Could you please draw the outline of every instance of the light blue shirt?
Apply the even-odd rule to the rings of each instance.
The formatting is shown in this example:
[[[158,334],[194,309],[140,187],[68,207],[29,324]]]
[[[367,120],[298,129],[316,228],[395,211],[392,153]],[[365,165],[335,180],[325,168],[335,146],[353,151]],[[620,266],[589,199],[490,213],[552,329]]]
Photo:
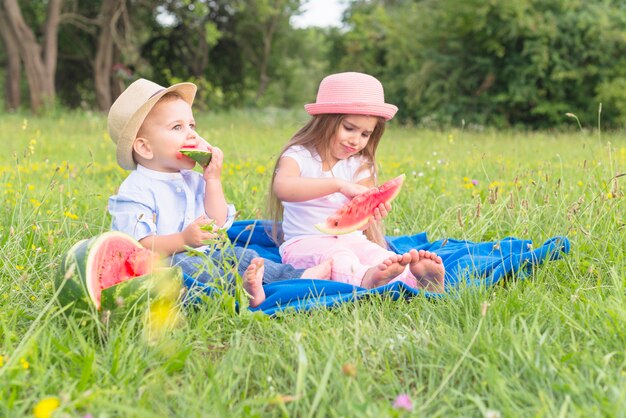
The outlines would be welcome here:
[[[160,235],[167,235],[180,232],[196,219],[201,216],[206,214],[204,209],[205,181],[201,173],[191,170],[185,170],[175,173],[157,172],[137,164],[137,169],[132,171],[130,175],[123,181],[117,193],[109,198],[108,210],[112,217],[112,229],[123,232],[139,240],[153,234]],[[228,229],[233,223],[235,216],[235,206],[228,204],[227,218],[221,229]]]

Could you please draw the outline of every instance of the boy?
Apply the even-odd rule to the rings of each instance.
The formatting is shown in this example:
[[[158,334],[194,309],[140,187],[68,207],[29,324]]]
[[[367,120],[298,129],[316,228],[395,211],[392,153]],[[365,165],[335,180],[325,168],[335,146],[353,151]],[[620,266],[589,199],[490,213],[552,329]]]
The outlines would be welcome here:
[[[131,84],[112,105],[108,117],[109,134],[116,145],[117,161],[122,168],[133,171],[120,186],[118,193],[109,198],[109,211],[113,219],[112,229],[127,233],[135,238],[145,247],[165,257],[172,257],[172,264],[179,265],[187,275],[196,276],[197,266],[205,262],[207,258],[185,254],[185,246],[189,246],[205,253],[214,265],[212,269],[202,269],[197,279],[206,282],[221,276],[233,280],[232,276],[224,266],[235,265],[243,279],[244,288],[253,297],[249,306],[256,307],[266,299],[262,284],[294,277],[330,278],[330,263],[321,264],[306,270],[296,270],[291,265],[279,264],[260,258],[256,252],[238,247],[218,249],[203,245],[207,241],[218,236],[202,227],[212,224],[222,229],[228,229],[234,220],[235,208],[226,202],[221,183],[223,153],[219,148],[206,145],[212,153],[211,161],[201,174],[193,170],[195,162],[177,151],[184,146],[195,146],[204,141],[195,131],[195,123],[191,108],[197,88],[193,83],[179,83],[167,88],[145,79],[139,79]]]

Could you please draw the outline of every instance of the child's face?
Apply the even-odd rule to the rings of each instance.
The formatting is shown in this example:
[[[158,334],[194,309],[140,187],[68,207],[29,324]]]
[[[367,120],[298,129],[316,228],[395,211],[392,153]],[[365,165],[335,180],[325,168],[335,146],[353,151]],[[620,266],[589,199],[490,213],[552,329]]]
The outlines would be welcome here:
[[[177,172],[183,169],[191,169],[195,166],[195,162],[189,158],[181,155],[178,151],[182,146],[196,146],[199,142],[198,136],[195,131],[195,122],[190,105],[182,99],[174,97],[160,101],[155,105],[145,119],[138,133],[138,137],[135,141],[145,141],[147,152],[137,159],[139,163],[153,170],[165,172]]]
[[[330,155],[337,160],[342,160],[358,153],[366,146],[372,133],[376,127],[378,121],[377,117],[360,115],[347,115],[340,124],[330,143]]]

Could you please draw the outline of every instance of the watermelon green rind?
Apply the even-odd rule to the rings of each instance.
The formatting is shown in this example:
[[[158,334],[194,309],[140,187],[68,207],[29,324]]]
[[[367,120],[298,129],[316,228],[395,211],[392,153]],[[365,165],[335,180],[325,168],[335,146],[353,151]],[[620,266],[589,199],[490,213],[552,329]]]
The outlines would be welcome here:
[[[187,156],[195,161],[203,167],[207,167],[210,162],[212,157],[212,153],[208,151],[195,148],[183,148],[178,151],[183,155]]]
[[[57,276],[55,282],[55,286],[59,291],[58,298],[62,305],[74,304],[83,308],[87,308],[91,305],[85,297],[89,292],[86,286],[86,282],[83,278],[85,257],[85,253],[88,246],[88,239],[84,239],[73,245],[63,258],[61,263],[60,272]]]
[[[63,305],[73,303],[77,306],[93,305],[97,309],[101,309],[101,288],[105,286],[117,285],[118,281],[125,281],[148,272],[152,266],[151,252],[143,248],[138,242],[128,235],[115,231],[110,231],[94,237],[77,242],[66,254],[62,260],[60,272],[56,279],[55,284],[59,290],[58,299]],[[99,267],[111,262],[117,261],[118,265],[113,264],[113,267],[119,267],[120,271],[110,272],[111,277],[99,277]],[[111,251],[128,251],[129,248],[136,250],[126,254],[113,254],[118,256],[118,260],[110,260],[98,259],[98,255],[111,255]],[[142,259],[145,252],[148,256]],[[115,248],[115,242],[120,248]],[[107,246],[113,245],[112,250]]]
[[[370,197],[366,193],[355,197],[324,222],[314,225],[320,232],[331,235],[340,235],[350,233],[360,229],[366,225],[372,219],[374,209],[382,203],[389,203],[395,199],[399,194],[406,176],[403,174],[385,183],[378,188],[373,190]],[[372,213],[368,214],[364,214],[363,218],[359,220],[357,219],[350,223],[342,226],[332,225],[331,220],[338,217],[345,219],[352,215],[351,211],[355,208],[361,209],[370,207],[371,206]],[[381,195],[390,187],[393,187],[393,193],[389,196],[383,199]],[[375,200],[368,202],[371,199]]]
[[[134,278],[102,290],[101,297],[101,310],[114,310],[121,307],[128,309],[148,301],[152,301],[156,299],[163,299],[171,301],[175,301],[181,294],[181,290],[183,287],[183,281],[182,274],[179,268],[166,268],[147,275]]]

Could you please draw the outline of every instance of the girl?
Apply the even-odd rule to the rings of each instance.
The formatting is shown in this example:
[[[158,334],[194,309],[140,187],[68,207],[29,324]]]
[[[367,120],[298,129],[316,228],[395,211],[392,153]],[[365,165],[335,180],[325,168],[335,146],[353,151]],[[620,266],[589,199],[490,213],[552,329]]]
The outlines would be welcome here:
[[[398,107],[384,102],[383,86],[376,78],[363,73],[347,72],[328,76],[320,83],[316,103],[304,105],[312,119],[296,133],[282,151],[276,163],[271,185],[270,210],[274,221],[273,236],[278,241],[284,239],[279,251],[283,262],[302,268],[319,264],[322,260],[332,259],[331,279],[371,289],[399,279],[411,286],[439,292],[443,291],[445,270],[440,257],[433,253],[415,250],[399,255],[387,250],[380,222],[391,209],[391,205],[381,205],[375,210],[374,219],[364,230],[338,236],[325,235],[315,229],[314,224],[322,222],[350,199],[374,186],[376,177],[375,152],[385,129],[385,122],[395,115]],[[283,237],[279,237],[276,226],[281,218]]]

